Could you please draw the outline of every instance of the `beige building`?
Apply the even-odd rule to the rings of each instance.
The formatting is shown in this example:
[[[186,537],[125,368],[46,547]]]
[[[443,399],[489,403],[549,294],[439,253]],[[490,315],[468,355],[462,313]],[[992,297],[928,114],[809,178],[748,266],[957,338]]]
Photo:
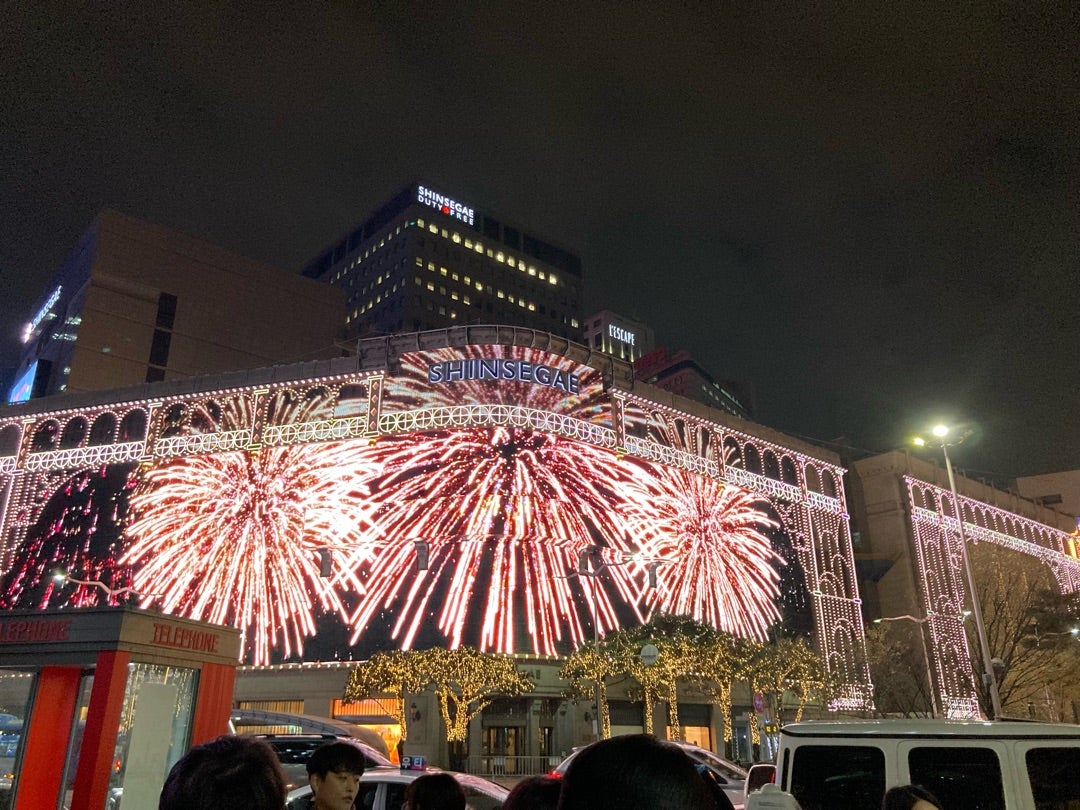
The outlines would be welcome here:
[[[1017,491],[1022,496],[1080,519],[1080,470],[1073,470],[1016,478]]]
[[[106,209],[85,233],[54,276],[25,326],[23,355],[8,402],[64,392],[92,391],[336,356],[335,341],[344,324],[344,294],[341,290],[247,258],[215,245]]]

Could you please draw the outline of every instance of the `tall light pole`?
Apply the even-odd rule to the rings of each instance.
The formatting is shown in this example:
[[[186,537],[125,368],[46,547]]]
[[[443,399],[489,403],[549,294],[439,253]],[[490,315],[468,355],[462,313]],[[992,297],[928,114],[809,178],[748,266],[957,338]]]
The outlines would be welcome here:
[[[589,582],[588,586],[594,650],[598,664],[600,655],[596,598],[594,578],[599,575],[603,565],[596,547],[591,546],[578,551],[578,575],[585,578]],[[593,733],[596,739],[600,740],[601,687],[599,677],[594,680]]]
[[[1002,710],[996,675],[993,669],[990,649],[978,593],[968,550],[962,512],[953,469],[947,447],[951,444],[958,444],[969,434],[961,434],[953,443],[946,440],[951,428],[940,424],[933,427],[931,432],[939,441],[943,453],[951,493],[953,500],[954,516],[957,522],[960,551],[964,566],[983,662],[983,680],[990,693],[992,712],[991,719],[999,719],[1002,715]],[[916,444],[925,445],[927,441],[916,438]]]

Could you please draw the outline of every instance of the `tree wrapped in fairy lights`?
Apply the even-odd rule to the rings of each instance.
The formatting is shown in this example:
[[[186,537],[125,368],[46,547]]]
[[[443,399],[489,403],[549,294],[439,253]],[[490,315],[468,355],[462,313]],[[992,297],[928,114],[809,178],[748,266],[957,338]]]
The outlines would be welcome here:
[[[495,698],[515,696],[532,691],[535,687],[533,681],[518,669],[513,658],[507,655],[484,653],[472,647],[464,646],[452,650],[433,648],[418,653],[423,673],[433,687],[439,702],[441,715],[446,728],[448,742],[464,743],[467,739],[470,720],[479,715]]]
[[[421,692],[429,682],[424,670],[424,659],[418,651],[391,651],[374,654],[369,660],[358,665],[351,672],[345,688],[344,699],[349,702],[356,702],[376,696],[388,695],[394,699],[394,709],[391,715],[400,725],[402,741],[408,738],[406,703],[406,695]]]
[[[794,693],[797,703],[794,721],[799,722],[806,706],[816,694],[821,701],[826,700],[835,689],[833,677],[829,674],[825,662],[820,655],[810,648],[804,639],[781,638],[772,643],[760,645],[748,663],[748,679],[753,691],[775,696],[776,722],[780,723],[785,707],[784,700],[787,693]],[[751,740],[754,745],[761,744],[757,713],[752,711],[750,719]]]
[[[730,755],[733,737],[732,698],[733,685],[736,681],[748,680],[748,668],[761,644],[753,639],[739,638],[725,631],[719,631],[706,624],[688,621],[686,629],[692,633],[689,654],[691,669],[686,677],[717,706],[723,719],[723,739]]]

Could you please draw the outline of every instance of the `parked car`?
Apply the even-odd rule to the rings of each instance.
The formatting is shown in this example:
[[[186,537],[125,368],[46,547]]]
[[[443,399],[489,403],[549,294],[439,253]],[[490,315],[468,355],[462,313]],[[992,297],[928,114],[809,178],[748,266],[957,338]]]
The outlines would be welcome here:
[[[308,782],[306,763],[316,748],[331,741],[343,741],[358,747],[364,754],[366,768],[374,768],[393,764],[382,752],[363,742],[351,737],[328,734],[257,734],[253,736],[266,741],[273,748],[279,759],[287,778],[287,786],[290,791],[301,786],[306,786]]]
[[[361,778],[360,790],[355,800],[355,807],[367,810],[401,810],[406,787],[414,780],[425,773],[442,772],[435,767],[422,770],[403,770],[396,767],[376,767],[365,771]],[[444,771],[455,778],[464,789],[469,810],[498,810],[509,793],[508,789],[498,784],[474,775],[449,771]],[[287,798],[286,810],[307,810],[310,805],[311,788],[307,784],[290,792]]]
[[[689,743],[671,740],[670,744],[677,746],[690,756],[692,760],[709,768],[736,810],[742,810],[744,803],[744,786],[747,775],[746,771],[739,766],[702,747]],[[553,776],[561,777],[577,754],[587,746],[580,746],[572,749],[568,756],[549,773]]]
[[[990,810],[1042,810],[1080,806],[1080,726],[1026,721],[883,720],[809,721],[782,726],[776,762],[776,783],[805,807],[824,807],[833,810],[857,810],[880,806],[884,791],[893,786],[915,783],[927,788],[948,808],[986,808]]]

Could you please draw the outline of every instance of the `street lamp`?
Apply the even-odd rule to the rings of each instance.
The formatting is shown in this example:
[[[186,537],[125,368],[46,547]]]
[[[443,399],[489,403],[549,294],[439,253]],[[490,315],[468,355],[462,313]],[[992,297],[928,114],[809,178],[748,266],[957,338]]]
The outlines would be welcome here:
[[[929,622],[929,616],[920,618],[909,614],[877,618],[872,621],[876,624],[898,621],[910,621],[919,625],[919,636],[926,668],[926,674],[929,691],[931,715],[935,718],[939,717],[938,698],[934,685],[933,669],[928,646],[927,645],[923,626]]]
[[[72,577],[68,574],[61,572],[56,572],[53,576],[53,581],[60,585],[68,582],[89,587],[95,587],[104,592],[110,604],[119,602],[119,598],[128,594],[138,598],[157,598],[161,594],[146,594],[138,592],[132,587],[113,589],[100,580],[83,580]]]
[[[567,576],[585,577],[589,581],[588,592],[594,649],[598,660],[600,655],[598,624],[598,610],[596,596],[597,583],[596,579],[606,567],[623,565],[640,560],[637,554],[625,554],[621,562],[609,562],[604,560],[601,555],[602,548],[595,544],[578,550],[577,570]],[[594,681],[594,693],[593,732],[597,739],[600,739],[601,687],[599,679]],[[650,560],[646,565],[648,576],[648,587],[653,588],[657,587],[657,568],[670,561],[662,559]]]
[[[958,530],[959,543],[978,636],[983,664],[983,679],[990,692],[992,712],[992,719],[999,719],[1002,715],[1002,710],[996,675],[994,671],[988,639],[967,545],[962,512],[953,469],[947,446],[958,444],[970,435],[970,430],[966,432],[959,432],[953,440],[947,440],[953,431],[948,426],[940,424],[933,427],[931,431],[943,453]],[[925,446],[929,444],[924,438],[916,437],[915,444],[919,446]]]

